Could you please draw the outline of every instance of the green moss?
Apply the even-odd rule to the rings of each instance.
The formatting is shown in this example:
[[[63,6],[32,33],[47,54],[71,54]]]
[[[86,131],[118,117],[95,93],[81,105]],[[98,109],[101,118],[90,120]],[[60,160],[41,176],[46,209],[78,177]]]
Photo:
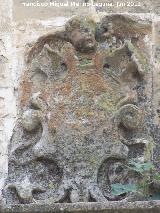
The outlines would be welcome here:
[[[89,162],[92,167],[96,167],[98,160],[97,161],[96,156],[92,155],[89,159]]]
[[[55,71],[57,71],[60,65],[60,60],[61,60],[60,58],[55,52],[54,56],[52,52],[51,57],[54,57],[54,61],[52,61],[52,69]]]
[[[92,60],[90,59],[83,58],[85,59],[81,59],[80,62],[81,65],[91,64],[92,62]]]
[[[80,69],[80,70],[84,71],[82,70],[86,70],[92,67],[94,67],[94,65],[91,59],[87,59],[85,57],[84,59],[80,59],[79,61],[79,65]]]
[[[112,48],[108,48],[110,49],[105,50],[105,55],[108,57],[113,57],[114,56],[116,51],[118,51],[118,49],[114,47]]]
[[[100,108],[106,111],[116,111],[116,107],[114,103],[114,100],[112,100],[112,95],[110,98],[110,96],[105,94],[105,95],[101,97],[101,98],[97,103]]]
[[[84,116],[88,117],[92,117],[95,113],[89,109],[85,109],[83,113]]]
[[[146,144],[144,152],[144,157],[146,161],[150,161],[152,158],[153,154],[153,150],[154,142],[152,138],[150,138],[148,143]]]
[[[48,185],[50,189],[54,189],[55,187],[54,183],[49,183],[49,185]]]
[[[16,176],[20,177],[18,176],[20,176],[20,171],[18,170],[15,171]]]
[[[95,33],[96,27],[96,22],[92,19],[94,18],[89,17],[85,17],[85,19],[84,26],[82,27],[86,28],[86,24],[88,28],[90,28],[93,33]]]

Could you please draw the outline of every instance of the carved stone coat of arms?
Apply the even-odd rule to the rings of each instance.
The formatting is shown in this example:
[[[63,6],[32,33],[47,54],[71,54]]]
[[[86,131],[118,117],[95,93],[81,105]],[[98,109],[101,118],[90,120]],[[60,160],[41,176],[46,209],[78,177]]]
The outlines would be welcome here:
[[[111,193],[111,183],[135,183],[139,179],[126,169],[125,164],[130,158],[142,162],[147,162],[152,160],[153,139],[151,134],[152,114],[152,90],[151,86],[152,76],[150,64],[150,55],[146,41],[151,35],[151,27],[149,23],[141,23],[129,17],[120,15],[104,16],[98,23],[89,17],[74,17],[66,22],[64,29],[40,37],[27,53],[26,68],[21,78],[20,91],[20,104],[21,108],[11,141],[9,149],[9,171],[4,192],[8,202],[18,204],[40,202],[107,202],[107,200],[117,200],[126,199],[129,195],[114,197]]]

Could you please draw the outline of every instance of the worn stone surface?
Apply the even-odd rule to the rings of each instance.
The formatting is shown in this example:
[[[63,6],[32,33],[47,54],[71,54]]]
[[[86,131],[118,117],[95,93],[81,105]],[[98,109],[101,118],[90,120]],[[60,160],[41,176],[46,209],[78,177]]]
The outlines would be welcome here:
[[[124,169],[119,173],[119,169],[124,167],[129,158],[147,162],[151,161],[153,141],[150,129],[153,123],[151,111],[152,93],[150,80],[152,75],[150,57],[149,44],[152,38],[152,28],[151,21],[139,20],[128,16],[118,15],[103,16],[99,23],[87,16],[75,17],[67,21],[64,28],[40,37],[36,43],[30,45],[26,54],[26,69],[21,75],[19,91],[20,112],[9,147],[9,165],[8,176],[3,194],[9,204],[18,204],[38,202],[73,202],[107,202],[107,200],[121,200],[123,197],[113,197],[110,192],[112,183],[135,183],[139,180]],[[145,45],[145,51],[141,50]]]
[[[57,212],[55,213],[65,212],[69,213],[70,212],[77,212],[82,213],[86,212],[93,213],[91,212],[102,213],[100,212],[107,213],[114,213],[112,212],[121,213],[158,213],[159,211],[160,206],[159,201],[153,201],[147,202],[143,201],[138,201],[136,202],[117,202],[97,203],[89,203],[61,204],[52,204],[38,205],[40,204],[20,205],[8,206],[7,208],[3,207],[2,206],[1,211],[5,213],[9,213],[14,212],[19,213],[23,212],[28,213],[32,213],[36,212],[43,213],[50,213]]]
[[[126,169],[127,162],[132,158],[139,162],[153,162],[159,170],[160,153],[159,142],[159,58],[159,1],[142,1],[140,6],[123,6],[108,8],[91,6],[86,8],[77,6],[64,8],[22,7],[22,1],[1,1],[0,18],[0,116],[1,123],[0,128],[0,174],[1,204],[1,212],[152,212],[160,211],[159,202],[134,202],[128,203],[127,200],[140,200],[129,195],[114,197],[111,193],[111,184],[118,183],[137,183],[141,179]],[[81,16],[71,18],[71,16],[81,14]],[[89,4],[95,1],[88,1]]]
[[[0,13],[0,188],[2,189],[4,186],[4,182],[8,172],[8,148],[7,146],[9,142],[11,137],[15,119],[16,113],[16,107],[14,94],[14,90],[12,86],[12,76],[14,75],[13,71],[13,67],[12,65],[14,60],[13,55],[13,49],[14,51],[13,42],[13,36],[11,32],[11,21],[12,17],[11,12],[11,1],[0,1],[1,6]],[[0,201],[2,198],[2,192],[0,189]]]

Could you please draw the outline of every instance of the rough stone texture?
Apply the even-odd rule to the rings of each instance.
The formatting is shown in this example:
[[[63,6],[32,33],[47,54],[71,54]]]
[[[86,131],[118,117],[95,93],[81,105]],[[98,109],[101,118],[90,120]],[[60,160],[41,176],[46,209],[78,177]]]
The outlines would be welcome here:
[[[19,213],[23,212],[28,213],[32,213],[36,212],[43,213],[50,213],[54,212],[59,213],[67,213],[71,212],[76,213],[74,212],[83,213],[87,212],[92,213],[92,212],[101,213],[150,213],[158,213],[159,211],[160,205],[158,201],[153,201],[147,202],[143,201],[143,202],[137,201],[139,202],[119,202],[99,203],[85,203],[67,204],[61,204],[47,205],[49,204],[41,205],[33,204],[29,205],[25,205],[17,206],[19,205],[11,206],[7,207],[9,208],[2,208],[2,212],[10,213],[13,212]]]
[[[159,51],[160,46],[159,29],[159,1],[148,1],[142,2],[140,7],[128,7],[107,9],[97,8],[97,15],[94,7],[84,8],[80,7],[60,9],[30,8],[25,8],[20,5],[20,1],[1,1],[0,16],[0,116],[0,151],[1,157],[0,172],[1,176],[0,185],[3,201],[2,212],[137,212],[160,212],[159,202],[137,202],[133,203],[108,201],[109,200],[133,199],[130,193],[124,197],[113,197],[110,192],[111,183],[135,183],[140,180],[123,168],[129,158],[148,162],[153,161],[159,167],[160,154],[159,141],[159,75],[160,62]],[[87,14],[91,12],[90,18],[70,19],[72,15]],[[130,15],[111,15],[114,13],[130,13]],[[109,15],[99,12],[108,11]],[[65,202],[62,204],[53,204],[56,202]]]
[[[14,60],[13,53],[14,49],[13,44],[13,35],[11,31],[11,17],[12,19],[11,12],[12,2],[10,1],[2,1],[4,0],[0,1],[1,6],[0,13],[0,188],[4,188],[4,179],[5,179],[7,175],[8,165],[8,150],[7,146],[10,140],[12,134],[12,130],[13,130],[16,112],[16,107],[14,94],[13,81],[12,76],[14,75],[13,68]]]
[[[103,16],[99,23],[94,22],[93,18],[85,17],[74,17],[66,22],[64,29],[40,37],[36,43],[31,46],[26,54],[26,70],[22,73],[19,90],[19,115],[9,148],[9,167],[4,194],[8,204],[13,203],[53,202],[89,202],[93,201],[102,202],[109,200],[121,200],[121,197],[114,197],[110,194],[111,184],[116,183],[134,183],[138,181],[134,175],[125,169],[125,163],[130,158],[139,161],[151,161],[153,141],[149,128],[154,124],[151,112],[152,93],[150,80],[152,75],[150,60],[151,56],[149,49],[152,37],[152,27],[148,20],[139,21],[128,16],[117,15]],[[141,51],[144,46],[146,51]],[[121,167],[122,171],[118,172]]]

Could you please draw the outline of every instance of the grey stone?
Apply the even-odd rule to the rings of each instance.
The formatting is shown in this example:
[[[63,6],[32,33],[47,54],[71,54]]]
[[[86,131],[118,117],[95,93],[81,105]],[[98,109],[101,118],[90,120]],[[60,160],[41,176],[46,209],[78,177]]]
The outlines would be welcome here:
[[[117,183],[125,184],[129,183],[138,184],[140,178],[128,171],[126,165],[130,158],[139,162],[151,162],[153,155],[153,139],[148,122],[152,125],[153,121],[150,109],[151,107],[152,95],[149,91],[149,84],[146,80],[152,77],[149,48],[145,42],[145,36],[151,37],[151,22],[137,21],[128,16],[120,15],[110,15],[102,18],[97,24],[93,18],[86,16],[80,16],[74,17],[67,21],[64,29],[42,36],[30,48],[27,53],[26,68],[21,77],[20,89],[21,93],[19,97],[20,105],[20,112],[9,147],[9,168],[3,195],[6,199],[7,205],[18,204],[16,205],[35,203],[39,205],[47,203],[64,203],[99,202],[106,203],[110,200],[136,200],[135,195],[127,194],[123,196],[113,196],[111,192],[111,185]],[[145,45],[145,52],[141,47]]]

